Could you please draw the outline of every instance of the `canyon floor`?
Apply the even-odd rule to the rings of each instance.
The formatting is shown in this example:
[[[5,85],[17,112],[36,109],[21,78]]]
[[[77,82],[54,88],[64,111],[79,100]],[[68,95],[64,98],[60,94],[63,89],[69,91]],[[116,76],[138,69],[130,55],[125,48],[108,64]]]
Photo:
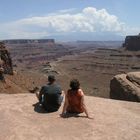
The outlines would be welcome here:
[[[0,87],[2,92],[12,93],[27,92],[35,87],[40,87],[47,83],[47,76],[50,74],[54,74],[56,77],[58,82],[66,92],[69,87],[69,83],[71,79],[76,78],[80,80],[81,86],[87,96],[88,95],[109,98],[110,86],[110,80],[117,74],[125,73],[135,71],[140,71],[140,51],[127,51],[122,48],[121,47],[122,42],[116,42],[110,41],[112,42],[85,42],[67,43],[57,44],[53,46],[48,46],[44,44],[23,44],[9,45],[8,47],[11,53],[14,69],[14,76],[6,76],[7,82],[12,87],[7,89]]]

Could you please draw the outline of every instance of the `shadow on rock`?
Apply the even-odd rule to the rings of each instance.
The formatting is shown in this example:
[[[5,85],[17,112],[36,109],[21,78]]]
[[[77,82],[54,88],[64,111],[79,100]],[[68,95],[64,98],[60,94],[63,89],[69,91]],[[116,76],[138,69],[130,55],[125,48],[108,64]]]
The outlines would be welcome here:
[[[64,115],[60,114],[61,117],[65,119],[65,118],[69,118],[73,117],[77,118],[81,117],[79,118],[88,118],[86,116],[82,116],[78,114],[80,113],[67,113]]]
[[[34,104],[33,103],[34,110],[35,112],[42,113],[48,113],[42,106],[42,104],[41,106],[39,102],[38,102]]]

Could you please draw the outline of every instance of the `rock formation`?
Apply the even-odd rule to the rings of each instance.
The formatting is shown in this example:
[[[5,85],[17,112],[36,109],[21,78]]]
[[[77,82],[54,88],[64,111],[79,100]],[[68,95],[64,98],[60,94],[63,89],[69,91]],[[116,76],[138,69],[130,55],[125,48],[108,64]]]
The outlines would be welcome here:
[[[123,47],[127,50],[136,51],[140,50],[140,33],[139,35],[133,36],[126,36],[125,40],[125,44],[124,42]]]
[[[140,72],[129,72],[131,73],[117,75],[111,80],[110,85],[110,98],[115,99],[123,100],[132,101],[140,102]]]
[[[37,100],[35,95],[31,94],[21,94],[7,95],[1,94],[0,97],[0,139],[3,140],[139,140],[140,138],[140,107],[138,103],[134,103],[118,101],[108,99],[98,98],[86,96],[85,99],[89,113],[94,119],[89,119],[85,118],[85,114],[80,114],[77,116],[71,116],[67,118],[61,118],[60,115],[62,111],[62,106],[57,112],[51,113],[47,113],[38,105]]]
[[[13,74],[12,59],[11,59],[9,51],[7,50],[5,44],[2,42],[0,42],[0,61],[2,62],[0,62],[2,66],[4,69],[4,73],[7,74]]]
[[[50,43],[55,44],[55,40],[53,39],[15,39],[11,40],[5,40],[2,42],[9,44],[22,44],[35,43],[48,43],[49,44]]]

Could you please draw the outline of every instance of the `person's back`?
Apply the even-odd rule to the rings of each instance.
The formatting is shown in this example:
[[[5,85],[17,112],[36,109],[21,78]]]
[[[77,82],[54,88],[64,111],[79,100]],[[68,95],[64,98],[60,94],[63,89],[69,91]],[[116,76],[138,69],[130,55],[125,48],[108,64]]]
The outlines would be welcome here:
[[[89,118],[90,118],[88,114],[88,111],[87,111],[84,99],[84,94],[82,90],[81,88],[80,90],[80,84],[78,80],[76,79],[74,79],[70,81],[70,88],[72,89],[69,89],[65,97],[65,101],[62,112],[61,116],[63,117],[67,116],[67,113],[75,114],[75,113],[77,114],[85,112],[86,116]]]
[[[51,112],[57,111],[59,108],[63,99],[61,87],[55,83],[55,77],[51,75],[47,77],[49,78],[48,79],[49,83],[45,86],[42,87],[39,93],[40,94],[36,94],[39,100],[40,104],[42,104],[43,107],[46,111]]]
[[[43,87],[42,86],[42,91],[40,92],[43,92],[43,96],[42,101],[43,106],[48,112],[57,111],[59,108],[61,104],[61,94],[62,92],[60,86],[56,84],[49,84],[47,85]]]
[[[84,112],[83,106],[82,103],[82,99],[83,93],[81,89],[75,90],[70,89],[69,91],[68,89],[67,97],[69,104],[67,108],[67,112],[72,113],[80,113]]]

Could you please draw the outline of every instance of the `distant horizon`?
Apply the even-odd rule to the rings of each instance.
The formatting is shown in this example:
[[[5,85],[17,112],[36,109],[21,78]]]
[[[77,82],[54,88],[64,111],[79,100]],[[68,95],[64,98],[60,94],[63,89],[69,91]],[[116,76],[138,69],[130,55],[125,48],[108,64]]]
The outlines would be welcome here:
[[[37,38],[35,39],[31,38],[33,39],[21,38],[19,39],[6,39],[0,40],[0,42],[5,41],[7,41],[10,40],[8,41],[13,40],[48,40],[46,39],[50,40],[48,39],[54,39],[55,42],[110,42],[108,41],[112,42],[110,41],[115,42],[120,42],[125,40],[57,40],[54,38],[48,38],[44,39],[43,37],[43,39]]]

